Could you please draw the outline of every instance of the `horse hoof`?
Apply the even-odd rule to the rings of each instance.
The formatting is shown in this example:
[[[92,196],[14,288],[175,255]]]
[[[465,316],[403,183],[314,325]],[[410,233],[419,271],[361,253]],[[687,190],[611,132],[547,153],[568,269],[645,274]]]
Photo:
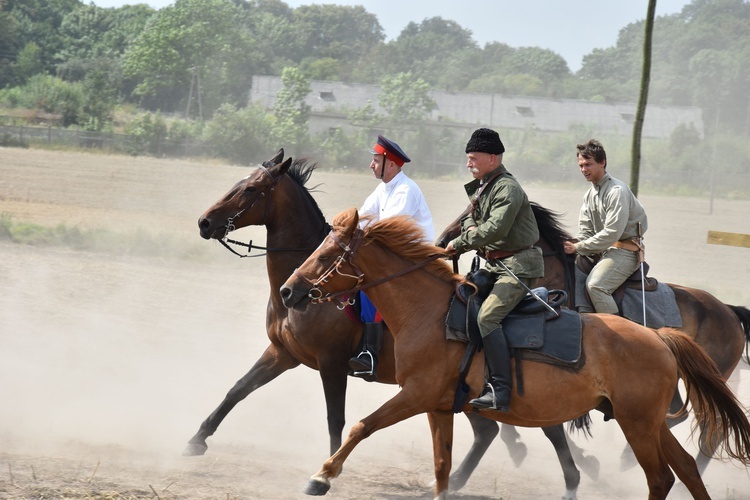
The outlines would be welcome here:
[[[318,478],[311,478],[308,482],[306,486],[303,491],[305,494],[313,496],[320,496],[324,495],[329,491],[330,487],[330,483],[326,480]]]
[[[204,443],[188,443],[188,445],[182,453],[182,456],[200,456],[204,455],[207,449],[207,445]]]

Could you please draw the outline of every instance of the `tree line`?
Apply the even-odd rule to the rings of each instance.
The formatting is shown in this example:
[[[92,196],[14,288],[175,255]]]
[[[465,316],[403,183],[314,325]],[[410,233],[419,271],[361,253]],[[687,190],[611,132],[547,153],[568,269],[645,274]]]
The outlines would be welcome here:
[[[63,125],[93,130],[113,130],[120,110],[140,110],[185,116],[192,121],[179,127],[175,134],[193,134],[218,116],[247,120],[262,118],[263,111],[248,109],[247,96],[252,74],[280,75],[292,67],[299,91],[301,79],[332,80],[356,83],[401,82],[393,92],[429,89],[577,99],[608,102],[637,102],[641,72],[644,20],[621,28],[615,46],[595,49],[584,57],[580,71],[572,72],[563,58],[552,50],[535,47],[513,47],[500,40],[479,46],[469,29],[437,16],[408,24],[396,38],[387,42],[377,16],[360,6],[308,5],[292,8],[281,0],[179,0],[157,11],[144,4],[105,9],[77,0],[0,0],[0,105],[41,110],[59,116]],[[720,131],[733,149],[740,149],[750,135],[750,5],[742,0],[694,0],[679,13],[655,18],[653,33],[653,56],[649,105],[699,106],[703,111],[708,136]],[[286,124],[297,134],[303,109],[287,108]],[[681,131],[681,143],[698,140],[690,131]],[[272,121],[256,127],[284,128]]]

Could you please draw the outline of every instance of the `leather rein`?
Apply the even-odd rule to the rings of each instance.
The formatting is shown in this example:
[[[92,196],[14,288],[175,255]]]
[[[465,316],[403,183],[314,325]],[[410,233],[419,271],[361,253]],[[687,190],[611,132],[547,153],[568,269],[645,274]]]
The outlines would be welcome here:
[[[234,220],[247,210],[251,209],[255,204],[265,197],[267,190],[269,202],[271,194],[275,191],[275,187],[282,176],[274,177],[265,166],[261,164],[258,168],[271,180],[271,184],[265,188],[251,205],[238,211],[234,216],[228,218],[224,236],[218,240],[227,250],[241,258],[266,256],[268,252],[312,251],[315,247],[304,248],[294,247],[268,247],[253,245],[252,239],[247,243],[228,238],[228,234],[236,229],[233,223]],[[247,249],[246,254],[241,254],[228,245],[233,244]],[[264,213],[262,225],[265,225],[268,211],[270,205],[267,201]],[[254,249],[266,252],[250,256],[250,252]],[[325,227],[330,227],[326,222]]]
[[[364,284],[365,274],[354,264],[352,260],[364,237],[364,231],[358,227],[353,233],[349,244],[342,242],[332,229],[328,235],[343,251],[341,255],[337,257],[334,263],[319,277],[314,281],[310,280],[300,272],[298,267],[292,273],[311,287],[308,296],[313,304],[338,301],[337,309],[342,310],[348,305],[352,305],[356,302],[353,297],[355,293],[375,286],[412,272],[441,257],[441,254],[434,254],[426,259],[401,270],[389,276]],[[337,292],[328,292],[324,291],[324,286],[335,274],[356,280],[356,286]],[[341,271],[341,266],[347,262],[355,274],[348,274]],[[338,297],[344,297],[343,301]]]

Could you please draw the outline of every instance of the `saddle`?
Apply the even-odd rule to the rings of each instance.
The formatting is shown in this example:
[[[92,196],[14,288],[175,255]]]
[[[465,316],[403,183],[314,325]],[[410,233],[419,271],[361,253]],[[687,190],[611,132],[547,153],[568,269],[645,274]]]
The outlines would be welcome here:
[[[521,359],[530,359],[555,365],[578,369],[582,363],[582,328],[579,314],[562,307],[568,298],[564,290],[551,290],[541,287],[531,291],[535,296],[527,295],[502,322],[511,355],[516,358],[516,376],[518,393],[523,394],[523,382]],[[459,367],[459,380],[454,399],[453,412],[460,412],[471,388],[465,381],[474,353],[483,344],[477,322],[477,316],[481,305],[491,291],[495,278],[485,269],[471,271],[467,276],[469,283],[459,285],[452,298],[445,321],[447,339],[465,342],[467,346]],[[550,311],[536,297],[548,304],[555,312]]]
[[[547,357],[546,362],[568,366],[577,363],[580,357],[580,320],[577,313],[562,307],[567,301],[567,293],[562,290],[551,290],[541,287],[531,291],[538,299],[528,294],[501,323],[513,356],[524,356],[523,350],[535,350],[538,356]],[[466,276],[471,283],[458,286],[453,296],[445,319],[446,331],[446,338],[482,346],[482,341],[477,322],[479,309],[491,290],[495,278],[487,271],[482,269]],[[556,313],[551,312],[538,298],[548,304]],[[569,342],[563,338],[569,334],[574,340]]]

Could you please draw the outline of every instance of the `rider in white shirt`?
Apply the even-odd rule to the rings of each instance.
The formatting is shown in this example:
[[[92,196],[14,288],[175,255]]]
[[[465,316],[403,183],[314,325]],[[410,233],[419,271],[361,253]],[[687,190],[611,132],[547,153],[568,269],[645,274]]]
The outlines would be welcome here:
[[[434,238],[434,231],[431,214],[425,199],[417,184],[402,172],[403,164],[412,161],[395,142],[379,135],[377,142],[371,151],[372,157],[370,167],[376,177],[382,181],[365,201],[359,211],[360,216],[370,216],[372,222],[400,215],[410,215],[424,230],[424,241],[432,242]],[[360,292],[361,318],[364,324],[362,351],[349,362],[352,374],[368,381],[378,380],[376,373],[379,351],[382,344],[383,328],[382,317],[363,292]]]

